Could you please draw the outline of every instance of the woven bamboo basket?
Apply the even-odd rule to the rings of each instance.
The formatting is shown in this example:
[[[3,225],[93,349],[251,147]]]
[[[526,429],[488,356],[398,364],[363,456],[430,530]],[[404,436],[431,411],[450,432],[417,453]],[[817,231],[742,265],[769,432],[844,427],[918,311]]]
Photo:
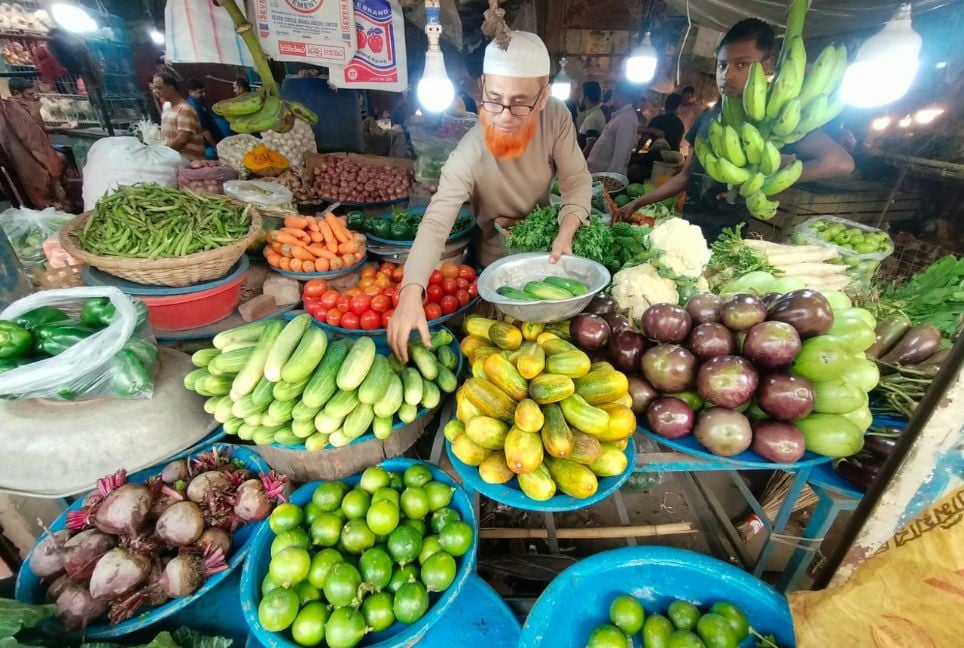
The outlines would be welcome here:
[[[181,287],[204,281],[209,281],[223,277],[245,252],[262,230],[260,213],[252,207],[249,211],[251,221],[248,234],[237,242],[212,250],[171,258],[131,258],[95,255],[84,250],[80,247],[73,233],[83,227],[90,213],[86,213],[69,222],[60,232],[60,240],[65,250],[76,259],[110,274],[139,284],[160,286]]]

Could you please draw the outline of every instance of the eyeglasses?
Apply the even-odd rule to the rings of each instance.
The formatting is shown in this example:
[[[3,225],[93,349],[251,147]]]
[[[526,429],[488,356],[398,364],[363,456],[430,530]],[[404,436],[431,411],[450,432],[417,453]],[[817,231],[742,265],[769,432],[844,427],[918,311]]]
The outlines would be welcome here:
[[[500,114],[507,108],[512,116],[523,117],[530,115],[538,104],[544,91],[548,85],[547,84],[542,87],[533,104],[529,105],[516,104],[508,105],[493,101],[483,100],[480,105],[486,112],[494,114]],[[484,84],[482,90],[484,96],[485,90]]]

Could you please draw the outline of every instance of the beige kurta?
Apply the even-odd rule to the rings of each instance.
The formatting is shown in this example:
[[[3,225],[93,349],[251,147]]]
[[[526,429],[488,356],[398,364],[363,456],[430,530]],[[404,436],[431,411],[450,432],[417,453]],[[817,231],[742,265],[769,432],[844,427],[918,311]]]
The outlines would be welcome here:
[[[427,209],[404,269],[404,285],[415,284],[426,287],[431,273],[436,266],[459,210],[466,201],[470,201],[480,229],[479,251],[482,264],[489,264],[504,255],[494,220],[500,216],[518,218],[525,216],[537,206],[549,204],[549,190],[554,177],[558,177],[562,202],[559,217],[574,213],[584,222],[588,221],[591,198],[591,177],[576,138],[576,133],[569,111],[560,100],[550,99],[545,109],[538,115],[539,123],[535,136],[524,153],[513,160],[497,159],[485,147],[481,125],[477,125],[464,136],[443,167],[438,189]]]

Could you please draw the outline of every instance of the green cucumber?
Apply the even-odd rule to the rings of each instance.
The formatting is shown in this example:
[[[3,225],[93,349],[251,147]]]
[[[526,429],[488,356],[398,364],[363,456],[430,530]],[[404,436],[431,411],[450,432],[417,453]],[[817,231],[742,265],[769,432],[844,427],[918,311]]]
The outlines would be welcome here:
[[[290,426],[285,426],[274,434],[274,442],[284,446],[297,446],[302,444],[303,439],[294,434]]]
[[[232,410],[232,401],[228,398],[220,400],[213,414],[215,420],[222,424],[223,424],[232,418],[234,418]]]
[[[455,351],[452,350],[451,346],[446,345],[438,348],[435,352],[440,364],[449,370],[453,372],[458,368],[458,357]]]
[[[556,276],[550,276],[543,279],[543,283],[559,288],[568,292],[575,296],[579,296],[587,293],[589,289],[584,283],[573,279]]]
[[[282,380],[281,372],[311,324],[312,320],[311,316],[305,313],[294,318],[287,323],[273,344],[265,362],[264,371],[264,376],[274,383]]]
[[[248,324],[222,332],[216,335],[213,340],[214,347],[221,350],[230,345],[245,342],[257,342],[270,322],[260,321]]]
[[[244,422],[242,419],[233,417],[227,421],[223,424],[223,426],[226,434],[236,435],[241,426]]]
[[[345,416],[339,417],[332,416],[322,411],[314,418],[314,423],[316,431],[326,434],[330,434],[341,429]]]
[[[236,375],[245,365],[253,352],[253,347],[233,351],[220,353],[217,357],[213,358],[208,365],[208,371],[213,375]]]
[[[358,389],[358,398],[361,403],[372,405],[382,399],[388,387],[390,378],[394,375],[389,366],[387,358],[379,354],[375,358],[370,370]]]
[[[276,400],[272,402],[267,411],[268,415],[274,420],[287,422],[292,419],[292,412],[295,406],[299,401],[292,399],[293,400],[282,401]]]
[[[530,281],[524,287],[524,292],[530,296],[540,300],[547,300],[552,301],[569,299],[575,296],[568,291],[539,281]]]
[[[329,435],[328,442],[332,447],[338,448],[346,446],[350,444],[352,440],[347,437],[341,430],[337,430]]]
[[[204,408],[205,412],[209,414],[213,414],[215,410],[217,405],[223,397],[221,396],[213,396],[206,399],[204,404]]]
[[[252,440],[256,445],[269,445],[274,443],[276,431],[281,427],[271,427],[261,426],[255,430]]]
[[[342,426],[342,433],[351,440],[355,439],[366,433],[370,427],[374,418],[373,407],[369,404],[360,402],[356,407],[346,418]]]
[[[328,446],[329,434],[316,433],[305,439],[306,450],[310,452],[321,450]]]
[[[439,388],[434,382],[427,380],[423,381],[423,396],[420,405],[427,409],[433,409],[438,406],[441,400],[441,394]]]
[[[266,412],[261,415],[261,425],[264,427],[271,427],[278,428],[282,426],[288,422],[288,421],[281,418],[276,419]]]
[[[198,380],[195,384],[195,390],[203,395],[214,396],[224,396],[229,394],[232,388],[233,378],[228,376],[221,376],[209,375]]]
[[[244,419],[254,414],[263,412],[267,407],[258,406],[254,401],[253,395],[246,395],[233,402],[232,410],[232,414],[236,417]]]
[[[411,405],[417,405],[421,402],[423,390],[422,376],[417,369],[413,367],[407,367],[402,377],[404,390],[404,401]]]
[[[274,384],[262,377],[251,394],[252,404],[260,411],[265,410],[274,398],[273,395]]]
[[[281,370],[281,379],[287,382],[296,383],[309,379],[322,360],[328,346],[327,337],[323,329],[312,326],[305,332],[296,348]]]
[[[501,296],[514,301],[530,302],[541,301],[541,300],[517,289],[507,286],[502,286],[495,291]]]
[[[315,427],[313,419],[307,420],[293,420],[291,423],[291,427],[293,434],[301,439],[306,439],[316,433]]]
[[[384,417],[376,416],[373,421],[372,426],[374,436],[378,439],[383,440],[388,438],[391,436],[393,429],[393,417],[391,416]]]
[[[302,398],[306,406],[320,408],[331,398],[337,389],[336,382],[336,377],[349,352],[349,344],[343,340],[338,340],[329,346],[320,364],[310,379],[303,393]]]
[[[203,368],[207,367],[211,360],[220,355],[221,351],[216,348],[210,348],[206,349],[202,349],[194,353],[191,357],[192,362],[195,367]]]
[[[274,384],[272,393],[275,400],[280,400],[285,401],[294,399],[302,395],[308,384],[307,379],[297,383],[290,383],[283,381]]]
[[[388,359],[389,365],[392,371],[400,376],[403,373],[406,367],[401,362],[392,352]]]
[[[458,382],[456,377],[448,368],[443,365],[439,365],[438,370],[438,375],[435,381],[434,381],[440,390],[448,394],[454,393],[458,386]]]
[[[356,340],[352,346],[345,360],[338,371],[336,382],[338,389],[344,392],[350,392],[358,389],[371,369],[377,354],[375,342],[370,338],[364,337]]]
[[[297,402],[297,403],[292,411],[292,419],[295,421],[311,421],[321,409],[320,407],[315,408],[309,407],[302,400]]]
[[[430,381],[434,380],[438,374],[438,362],[433,354],[419,344],[413,344],[409,343],[409,353],[412,360],[424,378]]]
[[[255,432],[261,425],[255,426],[251,425],[245,422],[238,429],[237,434],[240,440],[248,441],[252,440]]]
[[[376,417],[386,418],[391,418],[401,406],[403,401],[403,386],[402,379],[393,373],[389,377],[389,381],[388,386],[381,397],[373,406],[374,413]]]
[[[326,404],[324,410],[325,413],[333,417],[345,417],[358,405],[357,390],[351,391],[338,391]]]
[[[264,413],[258,412],[244,418],[244,423],[253,426],[257,427],[261,426],[264,420]]]
[[[275,341],[281,333],[284,326],[280,321],[274,320],[267,323],[252,353],[244,367],[235,378],[231,390],[232,396],[238,398],[253,391],[264,374],[264,365]]]
[[[455,340],[455,339],[451,332],[443,328],[434,333],[431,338],[431,349],[436,350],[442,347],[451,345]]]
[[[397,414],[399,420],[406,424],[410,424],[417,418],[418,412],[418,407],[407,403],[403,403]]]
[[[253,348],[256,344],[256,340],[254,341],[245,341],[229,344],[222,349],[221,350],[222,353],[227,353],[233,351],[244,349],[248,349]]]
[[[210,374],[206,368],[198,368],[200,369],[195,369],[186,374],[183,380],[184,387],[188,390],[192,391],[196,391],[196,385],[199,380],[210,375]]]

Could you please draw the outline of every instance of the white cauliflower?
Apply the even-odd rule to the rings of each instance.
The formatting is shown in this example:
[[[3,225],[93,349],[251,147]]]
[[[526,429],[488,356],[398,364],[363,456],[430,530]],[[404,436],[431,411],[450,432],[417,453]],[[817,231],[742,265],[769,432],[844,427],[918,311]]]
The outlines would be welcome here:
[[[679,297],[675,282],[660,275],[655,267],[647,263],[619,270],[613,278],[611,294],[616,303],[619,310],[629,317],[631,321],[638,323],[649,306],[658,303],[678,304]]]
[[[650,234],[650,243],[652,248],[660,253],[656,262],[663,268],[681,277],[696,278],[701,277],[711,257],[711,253],[700,228],[681,218],[671,218],[657,225]]]

